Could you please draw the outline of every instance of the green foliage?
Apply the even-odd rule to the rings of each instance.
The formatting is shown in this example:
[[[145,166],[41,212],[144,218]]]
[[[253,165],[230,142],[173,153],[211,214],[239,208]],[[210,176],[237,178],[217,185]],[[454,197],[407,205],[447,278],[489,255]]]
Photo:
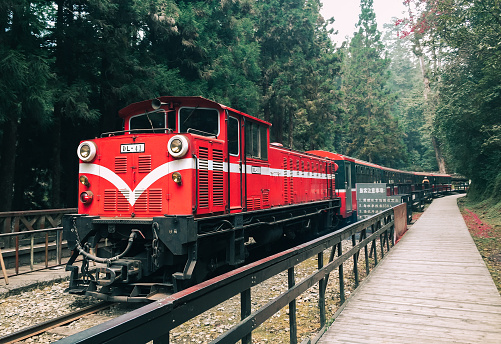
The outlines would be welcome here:
[[[361,0],[362,13],[359,18],[358,30],[352,39],[346,53],[348,57],[345,61],[343,73],[343,88],[346,95],[344,99],[347,113],[344,152],[349,155],[372,162],[397,168],[403,166],[406,158],[402,138],[402,131],[396,119],[391,116],[390,109],[395,97],[386,86],[389,79],[388,69],[390,60],[384,57],[384,48],[377,26],[372,6],[372,0]]]
[[[499,114],[501,106],[501,88],[499,84],[501,69],[499,62],[501,58],[501,48],[499,44],[501,38],[500,5],[499,1],[476,1],[470,2],[458,1],[454,6],[447,7],[448,11],[438,18],[436,32],[452,50],[447,57],[440,86],[440,102],[437,123],[447,139],[448,150],[454,158],[456,170],[472,179],[474,186],[472,191],[476,190],[486,197],[493,196],[500,198],[499,187],[499,168],[501,164],[501,118]],[[444,27],[450,28],[442,33]]]

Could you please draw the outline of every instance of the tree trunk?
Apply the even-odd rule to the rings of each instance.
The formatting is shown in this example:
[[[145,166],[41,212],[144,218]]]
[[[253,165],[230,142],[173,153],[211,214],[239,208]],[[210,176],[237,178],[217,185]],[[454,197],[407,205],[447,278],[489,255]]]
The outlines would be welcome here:
[[[3,131],[3,135],[1,147],[0,174],[0,211],[12,211],[12,206],[14,191],[14,183],[15,169],[17,145],[18,141],[17,137],[18,127],[18,119],[16,115],[15,117],[6,122]]]

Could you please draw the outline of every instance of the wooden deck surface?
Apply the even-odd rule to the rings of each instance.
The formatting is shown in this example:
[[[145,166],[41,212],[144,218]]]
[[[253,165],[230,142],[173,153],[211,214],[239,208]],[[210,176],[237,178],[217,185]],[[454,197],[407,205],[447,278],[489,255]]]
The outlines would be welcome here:
[[[337,343],[501,343],[501,298],[487,269],[471,237],[456,204],[458,195],[435,199],[428,209],[404,236],[372,273],[348,302],[345,308],[320,340],[322,344]]]

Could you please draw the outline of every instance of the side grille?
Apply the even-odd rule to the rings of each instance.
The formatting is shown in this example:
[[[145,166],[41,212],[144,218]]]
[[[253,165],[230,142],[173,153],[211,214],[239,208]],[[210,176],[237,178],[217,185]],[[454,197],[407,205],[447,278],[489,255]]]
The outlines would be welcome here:
[[[129,200],[128,202],[129,191],[123,191],[123,192],[112,189],[108,189],[104,191],[104,211],[129,211]]]
[[[283,193],[284,195],[284,202],[285,204],[289,204],[289,197],[288,178],[288,167],[287,160],[286,156],[283,160],[284,179]]]
[[[208,148],[204,147],[200,147],[199,150],[198,173],[198,204],[199,208],[208,208],[209,206],[209,152]]]
[[[118,156],[116,157],[115,158],[115,173],[126,173],[127,171],[127,157],[125,156]]]
[[[268,189],[264,189],[262,190],[263,202],[263,208],[265,208],[269,207],[269,194],[270,190]]]
[[[247,212],[248,211],[258,210],[261,209],[261,198],[257,197],[253,198],[248,198],[246,201]]]
[[[158,212],[162,211],[162,189],[151,189],[143,192],[136,202],[134,208],[136,212],[148,212],[146,211],[154,212]]]
[[[213,153],[213,206],[224,206],[224,184],[223,163],[224,159],[223,158],[223,154],[222,150],[214,150]]]
[[[151,172],[151,155],[143,155],[138,157],[138,172],[141,173],[147,173]]]
[[[107,211],[116,211],[116,190],[105,190],[104,193],[104,210]]]

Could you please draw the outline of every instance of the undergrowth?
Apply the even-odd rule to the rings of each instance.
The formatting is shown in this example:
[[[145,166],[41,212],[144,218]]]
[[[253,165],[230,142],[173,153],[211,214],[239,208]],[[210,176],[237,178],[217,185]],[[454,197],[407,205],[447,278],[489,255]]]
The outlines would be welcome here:
[[[501,295],[501,200],[494,197],[481,201],[476,201],[469,197],[463,197],[458,199],[458,204],[467,225],[470,233],[495,283],[498,290]]]

